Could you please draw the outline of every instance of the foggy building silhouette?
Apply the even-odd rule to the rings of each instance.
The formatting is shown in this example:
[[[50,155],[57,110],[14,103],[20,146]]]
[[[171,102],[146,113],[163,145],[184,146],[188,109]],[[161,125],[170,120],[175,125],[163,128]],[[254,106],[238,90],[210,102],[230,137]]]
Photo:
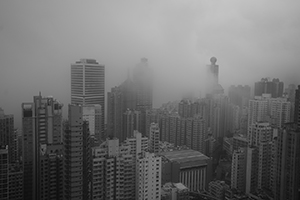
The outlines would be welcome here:
[[[96,138],[104,138],[105,110],[105,66],[100,64],[94,59],[79,59],[81,60],[71,65],[71,104],[87,105],[91,105],[100,104],[101,106],[101,136],[96,136]]]
[[[52,97],[42,97],[41,94],[38,96],[34,96],[32,103],[22,103],[22,110],[23,144],[23,163],[24,177],[23,181],[24,199],[39,199],[58,198],[62,198],[62,193],[63,183],[62,178],[63,174],[62,163],[62,126],[62,110],[63,104],[62,104]]]
[[[236,86],[233,85],[229,87],[228,96],[230,100],[231,103],[240,107],[241,108],[245,107],[244,106],[248,107],[248,103],[250,98],[251,93],[251,89],[250,86],[246,85],[244,86],[240,85]]]
[[[254,91],[254,95],[256,96],[260,96],[265,93],[267,94],[271,94],[271,97],[275,98],[284,96],[283,95],[284,83],[279,80],[274,78],[272,81],[268,78],[262,78],[261,81],[255,83]]]

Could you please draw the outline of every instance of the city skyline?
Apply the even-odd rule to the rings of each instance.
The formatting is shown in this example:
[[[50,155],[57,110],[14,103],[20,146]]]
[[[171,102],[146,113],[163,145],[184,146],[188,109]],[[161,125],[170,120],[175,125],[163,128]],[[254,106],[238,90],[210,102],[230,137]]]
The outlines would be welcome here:
[[[193,91],[201,89],[204,72],[209,59],[213,56],[217,57],[221,75],[219,81],[226,91],[230,85],[250,85],[264,77],[278,78],[287,85],[291,83],[297,84],[297,76],[300,72],[298,55],[299,49],[299,3],[292,1],[278,2],[270,1],[258,2],[254,1],[242,3],[235,1],[210,1],[146,2],[135,1],[123,2],[102,2],[82,4],[78,2],[62,2],[58,4],[51,2],[30,2],[14,4],[14,1],[0,2],[0,37],[1,45],[0,52],[1,68],[0,79],[0,100],[7,113],[11,113],[17,116],[22,114],[19,106],[24,101],[31,100],[32,96],[41,91],[45,94],[54,96],[66,105],[70,102],[70,79],[69,68],[70,64],[81,58],[92,58],[106,66],[106,83],[105,94],[114,86],[121,84],[126,79],[128,68],[132,69],[140,58],[147,57],[157,79],[154,83],[154,107],[158,107],[163,103],[173,99],[178,99],[184,91]],[[64,107],[64,119],[68,115]],[[20,125],[20,120],[16,118],[16,123]]]

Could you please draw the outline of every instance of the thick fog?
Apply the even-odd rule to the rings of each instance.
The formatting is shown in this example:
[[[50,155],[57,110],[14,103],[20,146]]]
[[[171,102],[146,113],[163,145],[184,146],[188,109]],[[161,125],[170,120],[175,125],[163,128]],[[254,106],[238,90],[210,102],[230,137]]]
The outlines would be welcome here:
[[[67,105],[70,101],[70,64],[75,62],[82,58],[92,58],[105,65],[106,75],[106,92],[112,87],[120,84],[126,79],[128,68],[132,69],[139,62],[142,57],[146,57],[155,74],[154,87],[154,106],[158,107],[166,101],[179,99],[182,95],[190,92],[198,96],[204,87],[206,68],[211,56],[215,56],[218,60],[219,70],[219,82],[226,90],[230,85],[245,84],[252,85],[263,77],[280,78],[287,85],[291,83],[299,84],[300,68],[300,1],[288,0],[250,0],[246,1],[236,0],[217,0],[165,1],[155,0],[143,1],[139,0],[113,1],[18,1],[0,1],[0,105],[7,114],[15,114],[16,126],[20,126],[21,118],[21,102],[32,102],[33,95],[38,95],[40,90],[44,96],[52,95],[65,104],[64,116],[67,117]]]

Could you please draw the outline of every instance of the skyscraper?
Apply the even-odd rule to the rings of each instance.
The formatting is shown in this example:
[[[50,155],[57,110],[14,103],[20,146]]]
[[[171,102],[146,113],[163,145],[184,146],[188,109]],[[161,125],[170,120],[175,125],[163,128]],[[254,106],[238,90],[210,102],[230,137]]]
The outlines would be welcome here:
[[[62,168],[58,167],[63,163],[59,162],[48,162],[50,156],[53,157],[53,155],[61,161],[62,159],[62,152],[52,146],[55,144],[61,144],[62,140],[62,104],[52,97],[42,97],[41,94],[38,96],[34,96],[32,103],[22,103],[22,117],[23,139],[23,161],[24,179],[23,183],[24,193],[24,199],[43,199],[56,198],[48,194],[54,192],[55,195],[61,195],[56,192],[62,190],[62,180],[59,181],[59,177],[52,177],[47,173],[52,170],[51,165],[55,164],[55,171],[51,171],[59,174],[62,173]],[[59,145],[56,147],[60,148]]]
[[[96,60],[92,59],[81,59],[81,60],[71,65],[71,104],[88,105],[101,104],[101,133],[102,133],[101,137],[103,137],[104,132],[105,116],[105,66],[99,64]]]

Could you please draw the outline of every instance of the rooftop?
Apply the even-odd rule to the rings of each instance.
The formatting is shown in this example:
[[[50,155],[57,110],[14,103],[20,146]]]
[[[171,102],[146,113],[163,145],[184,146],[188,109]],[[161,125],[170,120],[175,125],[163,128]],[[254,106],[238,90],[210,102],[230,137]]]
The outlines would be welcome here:
[[[178,150],[165,152],[161,152],[160,155],[164,157],[168,160],[172,162],[178,162],[180,165],[181,170],[183,168],[198,167],[207,165],[210,158],[206,156],[198,151],[197,151],[189,149],[185,150]]]

